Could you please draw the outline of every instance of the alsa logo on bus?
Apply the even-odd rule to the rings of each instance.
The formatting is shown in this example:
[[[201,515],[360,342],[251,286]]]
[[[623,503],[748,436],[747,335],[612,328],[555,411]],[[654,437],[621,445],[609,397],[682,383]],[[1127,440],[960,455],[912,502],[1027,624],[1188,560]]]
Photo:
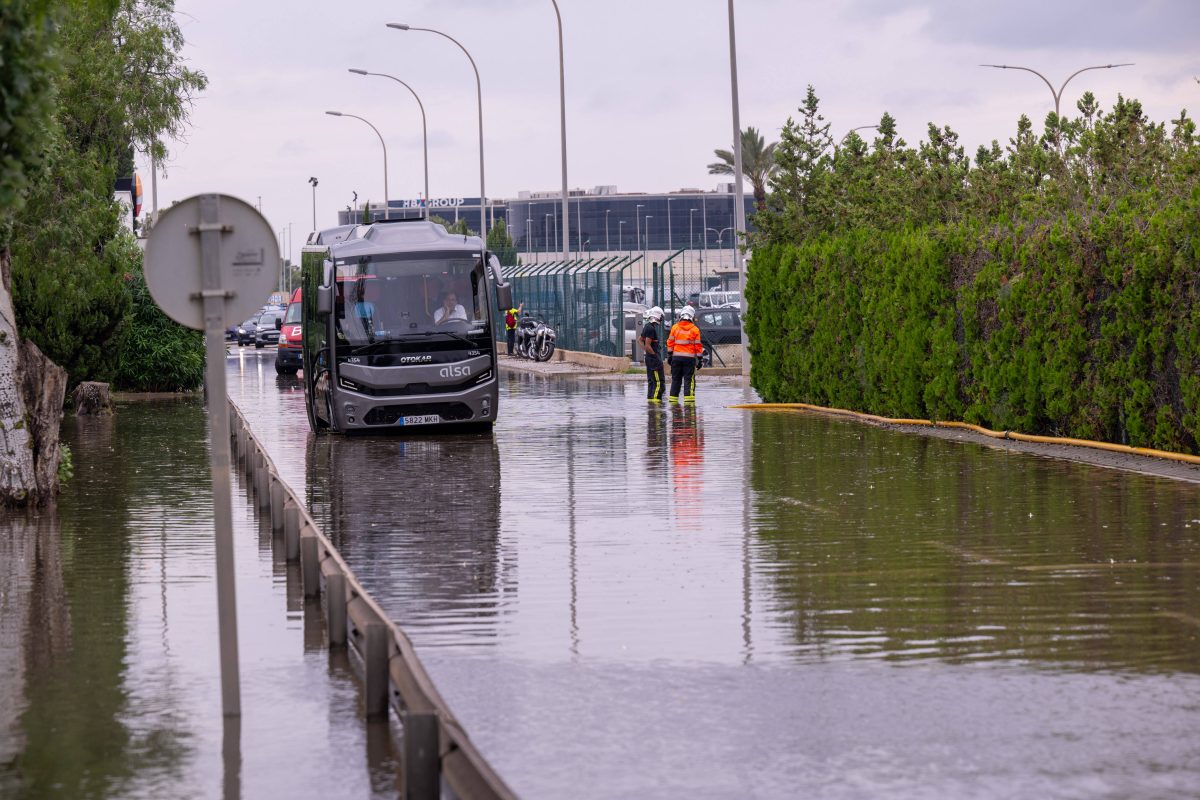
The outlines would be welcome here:
[[[461,366],[451,366],[443,367],[439,372],[440,377],[445,378],[466,377],[471,374],[471,368],[468,364]]]

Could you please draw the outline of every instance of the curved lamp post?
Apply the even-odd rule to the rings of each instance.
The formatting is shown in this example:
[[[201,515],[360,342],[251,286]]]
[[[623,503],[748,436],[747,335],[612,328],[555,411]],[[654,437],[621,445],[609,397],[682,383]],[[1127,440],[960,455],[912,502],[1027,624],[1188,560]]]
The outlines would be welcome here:
[[[434,33],[453,42],[467,57],[470,62],[476,78],[477,88],[477,96],[480,164],[480,206],[481,220],[480,235],[486,246],[487,230],[486,218],[487,210],[487,202],[485,188],[483,121],[481,82],[478,70],[473,58],[467,50],[458,40],[447,34],[434,29],[415,27],[400,23],[387,23],[387,27],[405,31],[420,31]]]
[[[1060,101],[1066,86],[1072,79],[1083,72],[1091,70],[1110,69],[1135,65],[1132,63],[1120,63],[1085,67],[1078,70],[1069,76],[1056,91],[1050,81],[1041,73],[1033,69],[1024,66],[984,64],[978,66],[999,69],[1013,69],[1030,72],[1040,77],[1050,90],[1054,99],[1055,115],[1060,117]]]
[[[359,116],[336,111],[326,111],[325,113],[332,116],[353,118],[361,121],[368,125],[376,134],[380,140],[383,151],[383,172],[385,195],[385,219],[390,219],[390,206],[388,201],[387,162],[387,158],[386,145],[382,136],[376,127],[367,120]]]
[[[428,220],[430,199],[429,190],[428,159],[428,141],[425,110],[419,97],[409,84],[398,78],[388,74],[369,72],[365,70],[354,68],[349,68],[349,72],[365,76],[378,76],[388,78],[404,86],[412,95],[417,102],[422,116],[424,171],[425,210],[424,217]]]
[[[839,143],[844,143],[847,138],[853,133],[859,130],[870,129],[878,129],[879,125],[865,125],[852,128],[843,136]]]

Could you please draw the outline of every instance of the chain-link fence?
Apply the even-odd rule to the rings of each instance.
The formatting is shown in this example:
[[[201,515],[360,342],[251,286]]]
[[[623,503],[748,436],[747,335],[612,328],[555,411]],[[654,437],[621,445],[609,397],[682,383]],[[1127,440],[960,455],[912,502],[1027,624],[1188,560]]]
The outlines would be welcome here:
[[[740,365],[740,297],[736,289],[736,273],[723,272],[706,264],[701,251],[681,249],[671,253],[609,255],[584,259],[520,265],[506,268],[506,278],[512,283],[514,303],[524,303],[524,310],[555,328],[559,348],[608,355],[635,355],[646,308],[657,305],[663,308],[668,328],[684,305],[691,304],[697,311],[697,321],[714,367]],[[502,319],[497,330],[498,337],[504,336]]]

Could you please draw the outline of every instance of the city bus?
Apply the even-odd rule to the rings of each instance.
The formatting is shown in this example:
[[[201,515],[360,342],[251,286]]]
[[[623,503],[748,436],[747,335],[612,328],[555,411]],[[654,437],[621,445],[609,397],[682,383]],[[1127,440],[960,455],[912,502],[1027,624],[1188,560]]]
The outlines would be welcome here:
[[[490,428],[498,415],[498,373],[493,324],[499,307],[511,306],[511,287],[505,284],[498,259],[486,251],[480,238],[448,233],[443,226],[419,218],[340,227],[314,233],[302,251],[301,311],[303,378],[309,423],[315,432],[377,431],[436,426]]]

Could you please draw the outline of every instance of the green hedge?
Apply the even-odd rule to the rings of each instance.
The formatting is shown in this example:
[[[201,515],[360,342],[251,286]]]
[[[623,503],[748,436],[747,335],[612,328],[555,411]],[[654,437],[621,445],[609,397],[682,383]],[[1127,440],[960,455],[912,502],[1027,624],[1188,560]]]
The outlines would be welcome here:
[[[756,248],[749,271],[747,332],[752,343],[752,383],[766,401],[832,405],[891,416],[965,420],[996,429],[1089,438],[1185,452],[1197,452],[1200,399],[1200,189],[1165,200],[1152,190],[1130,196],[1104,214],[1062,214],[1036,223],[975,226],[961,223],[889,230],[862,227],[812,236],[802,243],[771,243]]]
[[[133,391],[156,392],[188,391],[198,388],[203,380],[205,361],[203,334],[178,324],[167,317],[152,300],[141,271],[136,271],[125,276],[130,302],[120,349],[115,383],[118,388]]]

